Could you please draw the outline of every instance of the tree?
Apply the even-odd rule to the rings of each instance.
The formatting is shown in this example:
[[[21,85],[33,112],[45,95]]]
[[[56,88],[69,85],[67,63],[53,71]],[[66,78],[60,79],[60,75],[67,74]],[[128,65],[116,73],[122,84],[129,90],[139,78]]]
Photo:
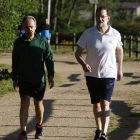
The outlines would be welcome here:
[[[71,20],[73,11],[76,4],[77,0],[73,0],[73,3],[69,13],[67,25],[67,27],[69,27]]]
[[[0,7],[1,11],[0,18],[0,36],[1,40],[0,43],[0,48],[1,50],[6,49],[13,46],[14,39],[15,40],[18,36],[18,27],[21,23],[22,18],[26,15],[31,15],[38,14],[39,12],[39,1],[33,0],[26,0],[23,2],[18,1],[20,0],[0,0]]]

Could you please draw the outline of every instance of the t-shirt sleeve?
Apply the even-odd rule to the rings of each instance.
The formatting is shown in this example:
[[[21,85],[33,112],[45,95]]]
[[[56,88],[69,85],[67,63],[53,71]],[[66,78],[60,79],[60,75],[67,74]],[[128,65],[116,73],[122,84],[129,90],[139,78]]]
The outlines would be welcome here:
[[[87,44],[87,35],[85,31],[81,36],[77,42],[77,45],[83,48],[84,50],[86,48]]]
[[[117,47],[122,47],[123,44],[121,40],[121,36],[119,32],[118,34],[118,40]]]

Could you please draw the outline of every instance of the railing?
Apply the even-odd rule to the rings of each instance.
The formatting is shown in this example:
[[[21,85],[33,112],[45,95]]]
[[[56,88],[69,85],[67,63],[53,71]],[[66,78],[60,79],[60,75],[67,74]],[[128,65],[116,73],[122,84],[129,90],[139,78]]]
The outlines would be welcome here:
[[[129,36],[124,35],[123,37],[122,35],[122,40],[123,44],[124,54],[128,49],[129,55],[129,57],[132,58],[134,53],[135,53],[135,56],[137,59],[140,52],[140,38],[139,37],[135,38],[131,35]]]
[[[55,45],[55,50],[58,50],[59,48],[59,46],[72,46],[72,51],[75,51],[75,46],[77,46],[76,42],[80,36],[81,35],[78,35],[75,33],[68,35],[57,34],[59,33],[57,31],[55,34],[55,42],[52,44]],[[61,41],[64,39],[66,38],[67,42],[68,42],[68,39],[70,43],[64,43]],[[61,39],[61,40],[59,39],[60,37]]]
[[[140,40],[139,36],[137,39],[135,36],[135,38],[131,35],[129,36],[123,35],[122,38],[124,53],[124,55],[127,51],[129,57],[131,58],[134,57],[134,53],[136,58],[140,57],[139,56],[140,50]],[[57,31],[55,34],[55,41],[53,45],[55,45],[55,50],[58,50],[59,48],[59,46],[72,46],[72,51],[75,51],[75,46],[77,46],[77,44],[76,43],[80,36],[79,34],[74,33],[70,35],[61,35],[61,34],[59,35]],[[72,41],[70,42],[72,43],[68,44],[61,43],[62,38],[67,38],[66,41],[68,38]],[[61,37],[61,41],[60,39]]]

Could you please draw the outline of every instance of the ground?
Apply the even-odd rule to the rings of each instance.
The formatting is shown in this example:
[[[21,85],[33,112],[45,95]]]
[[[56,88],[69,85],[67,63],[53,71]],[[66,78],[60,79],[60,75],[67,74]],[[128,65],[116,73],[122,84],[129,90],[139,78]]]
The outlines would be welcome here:
[[[90,100],[85,81],[84,74],[81,67],[75,59],[74,55],[64,55],[54,54],[55,66],[55,72],[60,76],[61,82],[52,89],[47,88],[45,95],[44,102],[45,109],[43,127],[44,125],[44,140],[93,140],[94,132],[96,128],[92,111],[92,105],[90,104]],[[133,61],[127,61],[123,63],[123,69],[124,75],[123,79],[119,82],[116,81],[115,87],[110,107],[111,107],[111,118],[109,127],[108,132],[108,136],[109,140],[140,140],[140,129],[139,125],[140,121],[140,68],[140,62]],[[0,98],[0,139],[5,140],[16,140],[18,135],[20,131],[19,126],[19,112],[20,100],[19,96],[17,92],[13,93],[9,93]],[[27,131],[29,139],[34,139],[35,130],[34,129],[36,122],[33,103],[31,99],[31,103],[29,113],[28,126]],[[5,54],[0,58],[0,63],[9,64],[11,65],[11,53]]]

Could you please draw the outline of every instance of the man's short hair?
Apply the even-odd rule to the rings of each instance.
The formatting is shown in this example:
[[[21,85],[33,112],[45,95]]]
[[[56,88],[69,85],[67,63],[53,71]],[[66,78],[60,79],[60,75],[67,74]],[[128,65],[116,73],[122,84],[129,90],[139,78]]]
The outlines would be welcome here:
[[[96,15],[98,11],[99,12],[103,10],[106,10],[107,11],[107,15],[110,16],[108,9],[104,6],[101,6],[97,8],[96,11]]]
[[[33,19],[33,20],[35,23],[36,25],[36,19],[32,16],[25,16],[22,20],[22,26],[23,24],[23,23],[29,19]]]

